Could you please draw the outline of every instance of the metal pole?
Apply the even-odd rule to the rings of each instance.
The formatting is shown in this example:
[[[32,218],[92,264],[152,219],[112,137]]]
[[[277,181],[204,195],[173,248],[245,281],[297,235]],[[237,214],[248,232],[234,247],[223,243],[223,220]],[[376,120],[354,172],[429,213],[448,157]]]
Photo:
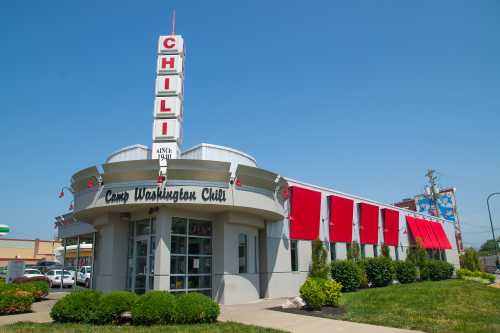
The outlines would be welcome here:
[[[92,235],[92,252],[91,265],[90,284],[90,288],[93,289],[94,289],[94,276],[96,271],[94,266],[95,262],[95,258],[96,244],[96,232],[93,232]]]
[[[67,240],[65,239],[63,239],[64,246],[63,259],[63,265],[62,269],[61,278],[60,289],[63,289],[64,287],[63,281],[64,277],[64,273],[66,262],[66,253],[67,247],[66,249],[67,244]]]
[[[487,198],[487,205],[489,216],[490,223],[493,240],[495,248],[495,253],[498,260],[498,248],[497,241],[496,239],[494,230],[492,217],[490,205],[489,201],[491,198],[492,197],[496,195],[500,195],[500,192],[493,192],[495,193],[491,193]]]
[[[77,235],[77,250],[76,257],[75,274],[74,279],[75,279],[73,287],[76,287],[77,283],[77,278],[79,270],[80,254],[80,237],[81,236]]]

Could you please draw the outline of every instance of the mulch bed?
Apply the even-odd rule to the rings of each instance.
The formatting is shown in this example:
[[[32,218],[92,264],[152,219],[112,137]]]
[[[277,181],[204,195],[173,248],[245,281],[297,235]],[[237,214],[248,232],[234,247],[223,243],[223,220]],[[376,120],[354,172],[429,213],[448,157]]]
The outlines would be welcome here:
[[[341,319],[343,315],[347,311],[342,307],[334,307],[324,306],[320,311],[316,310],[312,310],[307,308],[290,308],[284,309],[280,306],[276,307],[269,308],[269,310],[278,311],[287,313],[303,315],[317,317],[332,319]]]

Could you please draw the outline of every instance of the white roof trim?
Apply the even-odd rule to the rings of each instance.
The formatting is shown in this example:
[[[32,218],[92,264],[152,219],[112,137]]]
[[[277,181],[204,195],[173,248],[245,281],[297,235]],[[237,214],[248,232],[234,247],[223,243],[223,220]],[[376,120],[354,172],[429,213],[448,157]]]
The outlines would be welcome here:
[[[152,151],[151,150],[148,146],[140,144],[136,144],[128,146],[119,149],[110,154],[107,158],[105,162],[105,164],[108,163],[109,160],[116,155],[125,151],[134,149],[135,148],[140,148],[144,149],[148,151]]]
[[[201,144],[196,145],[184,151],[183,151],[181,155],[183,155],[187,153],[197,149],[201,147],[207,147],[219,149],[229,151],[243,156],[251,160],[256,164],[257,164],[256,159],[252,156],[248,154],[238,150],[229,147],[218,145],[205,143],[201,143]]]

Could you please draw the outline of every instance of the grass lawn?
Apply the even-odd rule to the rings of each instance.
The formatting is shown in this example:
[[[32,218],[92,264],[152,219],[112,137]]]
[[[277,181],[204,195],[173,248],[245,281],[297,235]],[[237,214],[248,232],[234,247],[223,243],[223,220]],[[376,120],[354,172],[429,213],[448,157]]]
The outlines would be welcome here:
[[[208,333],[227,333],[231,332],[252,333],[279,333],[284,331],[258,327],[229,322],[210,324],[188,325],[140,326],[98,326],[79,324],[37,324],[24,322],[0,327],[0,332],[17,333],[79,333],[133,333]]]
[[[346,312],[342,319],[356,322],[433,332],[445,333],[458,332],[471,333],[500,332],[500,289],[491,288],[476,282],[461,280],[446,280],[415,283],[404,285],[395,285],[383,288],[377,288],[343,294],[343,302],[346,307]]]

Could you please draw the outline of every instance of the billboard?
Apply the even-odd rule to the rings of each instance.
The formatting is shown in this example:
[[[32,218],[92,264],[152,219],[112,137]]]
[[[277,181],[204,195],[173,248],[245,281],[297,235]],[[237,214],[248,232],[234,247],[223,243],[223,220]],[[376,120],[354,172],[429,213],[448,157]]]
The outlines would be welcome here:
[[[449,190],[441,191],[437,196],[435,205],[430,197],[422,195],[417,195],[415,199],[416,206],[417,212],[434,216],[438,216],[450,221],[456,223],[458,220],[455,195],[454,190]]]

